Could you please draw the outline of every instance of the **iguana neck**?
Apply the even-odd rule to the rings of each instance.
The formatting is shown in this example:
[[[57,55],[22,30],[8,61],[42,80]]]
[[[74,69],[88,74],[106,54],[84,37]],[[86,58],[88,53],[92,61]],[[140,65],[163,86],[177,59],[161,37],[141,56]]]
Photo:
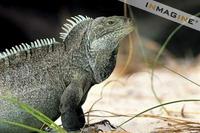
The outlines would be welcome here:
[[[66,38],[63,43],[64,43],[65,47],[65,54],[67,57],[68,55],[70,59],[69,60],[71,65],[75,67],[80,67],[81,69],[85,69],[86,71],[90,71],[88,58],[87,56],[88,38],[87,33],[89,29],[88,28],[92,20],[86,20],[79,24],[75,27],[71,31]]]
[[[114,69],[116,64],[116,60],[118,51],[118,46],[119,45],[115,44],[117,47],[114,51],[111,51],[111,49],[106,49],[102,50],[100,49],[90,50],[87,52],[89,61],[89,63],[93,72],[94,76],[95,79],[97,83],[99,83],[106,79],[110,76]],[[113,45],[110,43],[115,43],[117,42],[107,41],[109,40],[104,40],[95,44],[97,46],[104,45]],[[92,42],[94,43],[96,42]]]

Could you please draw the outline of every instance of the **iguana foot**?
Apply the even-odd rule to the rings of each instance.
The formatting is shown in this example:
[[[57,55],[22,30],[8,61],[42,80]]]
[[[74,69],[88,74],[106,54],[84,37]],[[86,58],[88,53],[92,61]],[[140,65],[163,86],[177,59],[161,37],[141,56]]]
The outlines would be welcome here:
[[[102,121],[90,124],[85,125],[81,131],[69,131],[66,133],[100,133],[106,131],[112,131],[116,130],[116,127],[111,124],[108,120],[102,120]],[[47,126],[46,126],[42,128],[44,129],[43,130],[49,133],[56,133],[58,132],[53,129]]]
[[[102,120],[102,121],[91,124],[85,125],[83,129],[81,130],[83,133],[87,133],[92,132],[97,133],[107,131],[112,131],[116,129],[116,127],[111,124],[108,120]]]

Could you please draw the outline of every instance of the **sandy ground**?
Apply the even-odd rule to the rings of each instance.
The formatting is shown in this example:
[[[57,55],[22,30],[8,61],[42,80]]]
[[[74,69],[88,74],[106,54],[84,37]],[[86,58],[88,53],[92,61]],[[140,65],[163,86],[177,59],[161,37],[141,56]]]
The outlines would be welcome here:
[[[98,100],[101,96],[102,89],[106,82],[112,80],[116,80],[104,87],[103,92],[103,98],[99,101],[93,106],[92,110],[102,110],[90,113],[89,122],[91,123],[106,119],[108,119],[113,125],[117,126],[125,121],[131,117],[122,117],[118,116],[112,117],[105,117],[112,114],[102,112],[107,111],[118,114],[125,115],[132,115],[132,116],[158,104],[151,90],[150,74],[151,70],[145,70],[142,72],[138,72],[129,76],[118,78],[113,74],[108,80],[103,83],[94,86],[89,93],[87,100],[83,107],[85,112],[89,110],[96,100]],[[185,99],[196,99],[200,98],[200,88],[196,85],[169,71],[163,68],[155,70],[154,82],[154,86],[156,91],[162,102],[168,102],[176,100]],[[181,103],[172,104],[165,107],[171,115],[169,116],[160,108],[155,109],[146,113],[146,114],[156,116],[166,116],[170,118],[177,118],[183,120],[189,120],[191,121],[200,122],[200,114],[198,114],[200,109],[200,102],[187,102]],[[159,118],[138,117],[121,126],[128,132],[135,133],[145,133],[156,132],[160,128],[170,128],[170,122],[158,119]],[[180,72],[188,78],[197,83],[200,83],[200,67],[196,67],[191,69],[184,68],[184,72],[182,71]],[[96,115],[101,117],[92,117]],[[197,132],[200,132],[200,128]]]

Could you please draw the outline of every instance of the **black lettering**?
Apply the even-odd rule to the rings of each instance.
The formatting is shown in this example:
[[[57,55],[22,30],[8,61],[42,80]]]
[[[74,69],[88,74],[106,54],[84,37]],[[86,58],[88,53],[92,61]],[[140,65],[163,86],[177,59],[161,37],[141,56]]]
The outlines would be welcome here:
[[[193,19],[189,19],[188,23],[192,25],[194,25],[194,21],[196,20]]]
[[[171,12],[170,16],[174,18],[178,17],[177,16],[177,13],[173,12]]]
[[[165,14],[167,14],[169,17],[169,12],[170,11],[166,10],[162,13]]]
[[[158,11],[162,13],[164,9],[159,7],[160,6],[157,6],[156,11]]]
[[[149,5],[148,1],[145,6],[146,7],[148,7],[148,3]]]

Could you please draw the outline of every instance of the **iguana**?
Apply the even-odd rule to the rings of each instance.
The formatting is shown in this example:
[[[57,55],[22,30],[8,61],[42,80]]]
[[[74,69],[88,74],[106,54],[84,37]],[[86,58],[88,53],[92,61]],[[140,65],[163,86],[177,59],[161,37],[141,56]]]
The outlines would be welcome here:
[[[24,43],[18,46],[12,47],[10,50],[6,49],[5,52],[0,53],[0,96],[10,96],[16,98],[20,101],[29,105],[40,111],[53,120],[56,120],[60,115],[63,126],[66,131],[77,131],[84,126],[85,122],[83,111],[81,107],[84,102],[85,102],[88,92],[93,85],[101,82],[107,78],[112,72],[115,66],[117,53],[120,41],[131,32],[135,29],[133,20],[127,18],[122,16],[100,17],[94,19],[80,15],[79,15],[66,20],[67,21],[62,28],[65,31],[59,36],[63,40],[59,42],[54,39],[43,39],[32,42],[30,44]],[[3,119],[25,124],[39,129],[43,124],[37,120],[31,115],[26,112],[15,105],[5,100],[1,99],[0,102],[0,120]],[[0,123],[0,133],[28,133],[28,130],[15,126],[3,123]]]

